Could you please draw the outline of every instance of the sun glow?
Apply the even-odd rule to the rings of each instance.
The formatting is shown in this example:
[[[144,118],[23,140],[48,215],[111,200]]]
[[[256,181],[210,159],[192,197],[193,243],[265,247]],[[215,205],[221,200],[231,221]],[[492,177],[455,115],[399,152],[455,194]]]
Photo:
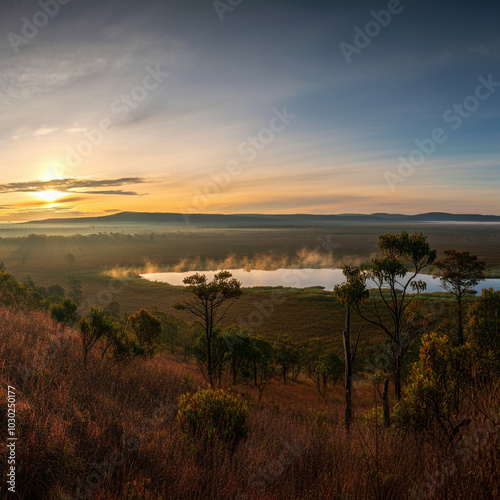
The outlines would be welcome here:
[[[67,195],[66,194],[58,191],[52,190],[47,190],[45,191],[38,192],[34,195],[46,202],[50,203],[54,202],[63,197]]]

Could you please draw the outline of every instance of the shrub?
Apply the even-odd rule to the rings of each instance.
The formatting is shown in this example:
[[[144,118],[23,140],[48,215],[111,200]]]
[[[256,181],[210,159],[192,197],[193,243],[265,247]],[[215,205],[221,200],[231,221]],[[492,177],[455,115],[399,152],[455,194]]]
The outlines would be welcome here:
[[[161,320],[152,314],[148,310],[142,309],[141,310],[131,315],[129,319],[132,329],[138,340],[141,347],[145,349],[151,354],[153,354],[155,350],[157,342],[162,330]]]
[[[195,444],[199,444],[204,452],[218,444],[226,446],[233,452],[239,442],[247,437],[249,431],[248,420],[249,412],[247,404],[240,396],[228,391],[207,389],[198,391],[194,394],[184,394],[179,401],[179,408],[177,416],[177,421],[185,439],[191,446],[193,452],[195,448]]]
[[[470,344],[454,347],[446,335],[441,337],[434,333],[423,336],[419,360],[414,364],[409,384],[406,389],[404,397],[395,409],[394,418],[396,425],[404,431],[418,431],[425,432],[435,438],[444,438],[451,441],[466,422],[463,418],[463,408],[466,401],[472,396],[473,384],[473,353]]]

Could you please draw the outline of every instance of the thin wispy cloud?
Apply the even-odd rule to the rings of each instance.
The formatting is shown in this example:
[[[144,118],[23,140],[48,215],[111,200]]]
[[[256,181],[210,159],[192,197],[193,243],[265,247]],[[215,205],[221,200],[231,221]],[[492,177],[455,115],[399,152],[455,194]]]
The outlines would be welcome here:
[[[139,195],[139,193],[119,189],[113,190],[100,190],[97,188],[108,187],[118,187],[126,185],[133,185],[146,183],[145,179],[134,177],[127,178],[107,179],[82,179],[68,178],[48,180],[47,181],[37,180],[16,182],[0,185],[0,193],[38,193],[50,190],[58,191],[64,193],[93,194],[120,195]]]

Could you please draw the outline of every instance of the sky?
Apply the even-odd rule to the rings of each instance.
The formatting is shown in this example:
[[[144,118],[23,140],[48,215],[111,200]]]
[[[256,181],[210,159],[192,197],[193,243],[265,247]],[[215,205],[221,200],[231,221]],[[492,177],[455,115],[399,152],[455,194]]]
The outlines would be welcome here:
[[[436,211],[500,215],[500,39],[498,2],[399,0],[370,1],[264,0],[41,0],[1,2],[0,15],[0,222],[34,220],[47,218],[103,215],[124,211],[202,213],[418,213]]]

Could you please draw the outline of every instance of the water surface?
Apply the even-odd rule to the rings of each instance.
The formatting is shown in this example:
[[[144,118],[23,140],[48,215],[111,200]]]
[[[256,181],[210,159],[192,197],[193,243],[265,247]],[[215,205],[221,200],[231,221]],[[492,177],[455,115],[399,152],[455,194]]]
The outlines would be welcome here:
[[[241,282],[243,287],[275,287],[279,286],[297,288],[303,288],[319,286],[331,291],[335,285],[346,281],[340,269],[281,269],[269,271],[259,270],[247,271],[243,269],[233,269],[229,270],[235,278]],[[183,284],[183,279],[196,273],[205,274],[210,281],[218,271],[190,271],[188,272],[175,272],[142,274],[141,277],[150,281],[156,281],[178,286]],[[435,279],[430,275],[420,274],[416,278],[423,281],[427,284],[426,292],[436,292],[443,291],[439,281]],[[500,279],[487,279],[474,288],[479,293],[481,289],[490,287],[500,291]],[[368,283],[369,288],[373,288],[373,283]],[[407,279],[411,276],[407,274]]]

